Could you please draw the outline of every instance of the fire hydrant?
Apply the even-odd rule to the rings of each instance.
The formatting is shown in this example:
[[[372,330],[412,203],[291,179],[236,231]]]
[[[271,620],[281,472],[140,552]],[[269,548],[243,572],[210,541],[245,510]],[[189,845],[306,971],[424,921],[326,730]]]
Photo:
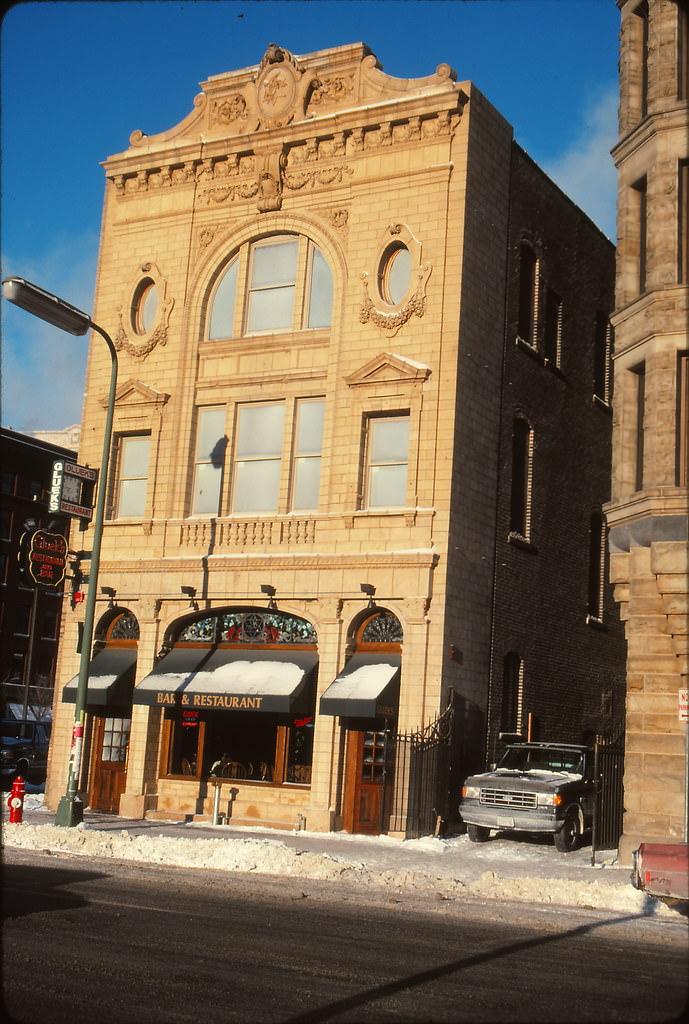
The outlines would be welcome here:
[[[24,780],[21,776],[17,776],[14,780],[8,801],[8,807],[10,808],[9,823],[22,823],[25,791],[25,785]]]

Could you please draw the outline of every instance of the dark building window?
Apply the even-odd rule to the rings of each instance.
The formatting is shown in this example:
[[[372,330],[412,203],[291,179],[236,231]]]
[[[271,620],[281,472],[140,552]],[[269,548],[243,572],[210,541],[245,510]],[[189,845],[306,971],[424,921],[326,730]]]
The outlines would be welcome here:
[[[689,487],[689,352],[684,351],[678,354],[677,383],[677,486]]]
[[[533,432],[529,423],[519,416],[513,422],[511,503],[510,508],[510,533],[524,540],[530,540],[533,445]]]
[[[605,533],[604,520],[601,512],[596,511],[591,514],[589,532],[589,563],[588,586],[588,620],[599,623],[603,621],[605,569],[606,565],[605,550]]]
[[[634,50],[633,77],[630,81],[630,98],[637,112],[638,120],[644,118],[648,111],[648,54],[649,32],[649,11],[647,1],[643,0],[635,9],[632,27],[634,31]]]
[[[562,300],[549,286],[546,291],[545,309],[544,347],[543,354],[546,360],[555,367],[559,367],[561,362],[562,320],[563,305]]]
[[[501,732],[521,733],[523,712],[523,662],[520,656],[515,652],[511,652],[506,655],[503,665],[503,682]]]
[[[636,205],[635,217],[638,235],[638,258],[637,263],[638,273],[637,277],[638,293],[642,294],[646,291],[647,279],[647,178],[643,177],[632,186],[633,195]]]
[[[594,348],[594,394],[606,404],[610,402],[610,365],[611,343],[611,326],[607,317],[603,313],[596,314]]]
[[[635,468],[635,490],[641,490],[643,486],[644,475],[643,471],[644,453],[645,407],[645,363],[642,363],[632,371],[635,377],[636,391],[635,416],[635,447],[636,451]]]
[[[689,283],[689,160],[680,160],[678,167],[678,283],[683,284]]]
[[[677,49],[678,71],[678,97],[685,100],[689,99],[689,0],[678,0],[678,45]]]
[[[537,343],[538,263],[536,256],[530,246],[523,244],[520,248],[519,283],[518,332],[519,339],[534,349]]]

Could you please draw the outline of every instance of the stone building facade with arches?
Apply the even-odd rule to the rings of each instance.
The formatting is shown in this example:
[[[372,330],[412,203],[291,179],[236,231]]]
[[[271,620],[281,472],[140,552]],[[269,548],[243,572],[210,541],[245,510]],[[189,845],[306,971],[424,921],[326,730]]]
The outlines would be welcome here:
[[[430,724],[453,702],[457,740],[449,775],[437,783],[452,809],[462,776],[493,759],[506,731],[572,741],[603,729],[619,696],[619,630],[604,581],[603,527],[590,525],[609,494],[610,416],[608,313],[612,307],[613,247],[515,144],[511,127],[477,90],[443,63],[426,79],[392,79],[362,43],[298,56],[271,44],[259,65],[210,78],[185,121],[156,136],[133,132],[128,150],[105,160],[106,192],[94,321],[111,328],[120,362],[100,583],[107,587],[91,666],[82,790],[91,805],[129,816],[210,816],[219,785],[221,811],[230,822],[372,833],[390,830],[388,791],[396,778],[392,737]],[[46,802],[59,798],[70,745],[69,681],[76,671],[80,604],[67,612]],[[103,441],[105,357],[95,342],[90,353],[79,461],[95,465]]]

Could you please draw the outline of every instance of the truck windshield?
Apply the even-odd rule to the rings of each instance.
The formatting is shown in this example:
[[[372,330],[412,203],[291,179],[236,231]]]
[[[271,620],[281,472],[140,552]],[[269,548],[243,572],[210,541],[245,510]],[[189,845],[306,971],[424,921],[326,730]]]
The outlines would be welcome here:
[[[562,772],[581,775],[583,766],[583,756],[576,751],[549,749],[510,747],[507,751],[498,767],[502,769],[507,769],[521,771],[537,771]]]

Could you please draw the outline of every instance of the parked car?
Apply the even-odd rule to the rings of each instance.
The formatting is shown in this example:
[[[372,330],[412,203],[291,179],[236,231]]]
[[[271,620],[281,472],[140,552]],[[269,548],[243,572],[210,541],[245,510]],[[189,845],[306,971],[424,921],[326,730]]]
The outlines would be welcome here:
[[[467,827],[469,839],[474,842],[484,842],[489,838],[491,830],[503,832],[552,833],[556,848],[561,852],[569,852],[576,847],[583,833],[592,826],[595,808],[596,788],[593,776],[593,750],[586,746],[556,743],[530,742],[510,744],[495,770],[469,777],[463,786],[459,812]]]
[[[47,768],[47,759],[50,735],[50,723],[30,720],[16,720],[9,719],[1,721],[1,734],[0,765],[4,790],[19,775],[32,783],[37,784],[45,780]]]
[[[633,853],[633,867],[630,880],[635,888],[659,897],[683,900],[689,899],[689,845],[685,843],[642,843]]]

